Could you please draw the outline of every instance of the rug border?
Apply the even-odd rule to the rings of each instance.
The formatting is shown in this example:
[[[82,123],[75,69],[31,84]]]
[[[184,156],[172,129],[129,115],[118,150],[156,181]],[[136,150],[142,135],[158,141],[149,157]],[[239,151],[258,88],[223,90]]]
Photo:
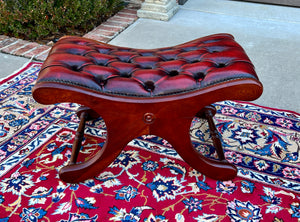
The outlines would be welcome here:
[[[247,104],[254,106],[257,106],[264,109],[269,109],[275,111],[284,112],[288,112],[293,114],[298,115],[300,116],[300,111],[299,113],[296,111],[294,111],[286,109],[275,108],[261,105],[257,104],[253,102],[246,101],[234,100],[230,100],[238,103],[242,103]]]

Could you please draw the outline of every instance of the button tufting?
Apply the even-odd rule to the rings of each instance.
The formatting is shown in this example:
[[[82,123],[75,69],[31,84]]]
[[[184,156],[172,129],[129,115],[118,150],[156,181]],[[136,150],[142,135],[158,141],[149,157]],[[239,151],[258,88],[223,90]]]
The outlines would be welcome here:
[[[96,65],[103,66],[107,66],[108,63],[115,61],[117,61],[117,60],[114,56],[106,54],[97,53],[93,52],[94,53],[90,53],[86,56],[89,57],[90,57]]]
[[[155,83],[153,81],[149,80],[145,82],[144,85],[145,89],[150,92],[154,91],[155,87]]]
[[[156,68],[157,63],[161,61],[162,60],[158,57],[154,56],[137,56],[132,59],[132,63],[136,64],[142,69],[152,69]]]
[[[192,63],[196,63],[202,61],[199,59],[195,59],[190,62]]]
[[[153,49],[139,49],[119,47],[84,38],[76,37],[67,37],[60,40],[53,46],[49,54],[48,59],[44,62],[39,81],[45,81],[64,82],[64,84],[77,85],[90,89],[98,89],[99,93],[139,97],[145,97],[166,96],[193,91],[225,81],[244,78],[257,78],[252,64],[242,48],[236,43],[231,35],[223,34],[218,34],[196,39],[192,41],[172,47]],[[56,72],[50,75],[47,69],[55,66]],[[202,84],[198,84],[200,80]]]
[[[196,73],[194,75],[194,79],[196,80],[203,79],[205,77],[205,73],[201,72]]]
[[[70,66],[70,69],[73,71],[80,71],[80,68],[76,65],[72,65],[74,66]]]
[[[101,75],[97,75],[95,78],[96,82],[102,87],[107,83],[107,78],[105,76]]]
[[[113,62],[107,65],[110,67],[112,67],[119,71],[119,75],[122,77],[126,77],[127,78],[131,77],[133,71],[138,68],[138,65],[136,64],[121,62]]]
[[[130,78],[131,77],[131,73],[122,72],[121,74],[120,72],[120,76],[126,78]]]
[[[226,67],[226,64],[224,63],[219,63],[215,65],[215,67],[220,68]]]
[[[175,76],[179,75],[179,72],[176,70],[172,70],[168,73],[170,77],[171,76]]]

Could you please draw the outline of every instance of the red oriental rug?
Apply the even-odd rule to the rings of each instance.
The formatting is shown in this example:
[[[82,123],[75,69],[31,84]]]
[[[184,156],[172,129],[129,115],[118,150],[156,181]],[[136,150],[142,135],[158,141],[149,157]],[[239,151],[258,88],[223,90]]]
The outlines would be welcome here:
[[[300,221],[300,215],[300,154],[300,115],[293,112],[270,109],[247,103],[228,101],[215,104],[218,113],[215,117],[217,128],[222,135],[226,158],[238,167],[238,177],[231,181],[216,181],[206,177],[190,167],[181,159],[168,142],[161,138],[151,135],[147,135],[131,141],[118,158],[103,172],[96,177],[79,184],[68,184],[59,180],[58,171],[67,161],[70,156],[75,131],[79,121],[75,113],[78,105],[69,103],[45,106],[36,103],[31,96],[31,91],[40,68],[41,63],[29,63],[25,68],[2,82],[0,88],[0,221],[58,221],[62,222],[73,221],[112,221],[135,222],[174,221],[178,222],[189,221],[207,222],[218,221],[247,222],[272,221]],[[81,161],[90,158],[103,144],[106,136],[105,123],[100,119],[87,123],[86,134],[80,154]],[[200,119],[194,119],[190,131],[195,147],[203,154],[214,158],[216,154],[209,136],[207,123]]]

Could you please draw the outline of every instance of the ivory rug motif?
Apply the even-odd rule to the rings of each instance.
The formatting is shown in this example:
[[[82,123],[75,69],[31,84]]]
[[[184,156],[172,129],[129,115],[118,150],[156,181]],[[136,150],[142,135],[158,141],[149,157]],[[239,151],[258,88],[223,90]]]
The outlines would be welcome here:
[[[206,177],[190,167],[184,162],[167,141],[154,135],[146,135],[131,141],[116,160],[104,171],[95,177],[79,184],[68,184],[59,180],[58,171],[67,161],[71,154],[71,148],[79,121],[75,113],[79,105],[67,103],[45,106],[36,103],[31,96],[31,90],[42,64],[32,62],[16,74],[1,82],[0,91],[0,222],[7,221],[54,221],[65,222],[69,221],[102,222],[108,221],[139,222],[195,221],[202,222],[225,221],[237,222],[282,221],[300,221],[300,151],[300,115],[290,111],[277,110],[234,101],[227,101],[214,104],[218,112],[215,118],[217,129],[222,135],[226,159],[238,166],[238,175],[233,181],[216,181]],[[102,119],[87,122],[86,134],[79,156],[80,162],[88,159],[104,145],[106,135],[105,124]],[[194,118],[190,131],[194,146],[203,154],[212,158],[217,156],[210,138],[206,121]]]

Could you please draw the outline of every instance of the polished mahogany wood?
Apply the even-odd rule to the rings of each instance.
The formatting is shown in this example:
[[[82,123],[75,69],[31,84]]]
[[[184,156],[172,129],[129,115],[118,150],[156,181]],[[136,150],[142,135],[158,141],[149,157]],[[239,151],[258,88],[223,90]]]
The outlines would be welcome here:
[[[219,158],[221,161],[225,160],[225,158],[221,140],[222,137],[221,136],[217,130],[214,122],[213,117],[216,113],[216,110],[214,106],[210,105],[205,107],[198,113],[197,113],[196,117],[203,118],[207,119],[211,136],[212,140],[213,140],[213,144],[215,148]]]
[[[211,105],[205,107],[198,113],[197,113],[196,117],[203,118],[207,119],[209,126],[210,131],[214,146],[217,152],[220,161],[222,161],[224,165],[222,167],[223,171],[227,162],[225,159],[221,141],[221,137],[217,130],[213,120],[213,116],[215,115],[216,111],[215,107]],[[80,121],[74,142],[73,144],[71,157],[69,162],[69,166],[77,163],[76,162],[81,145],[82,140],[84,135],[84,130],[85,122],[88,118],[89,120],[94,119],[88,113],[94,112],[92,110],[86,107],[80,107],[78,114],[80,117]],[[144,113],[144,122],[150,124],[154,122],[155,118],[154,114],[150,113]],[[228,172],[231,170],[231,174],[236,175],[237,170],[232,164],[232,168],[228,167],[225,178],[229,178]],[[60,172],[60,177],[65,178],[65,167]],[[169,130],[166,132],[171,132],[170,136],[164,135],[168,138],[173,137],[173,132]],[[120,151],[124,148],[123,147],[119,147]],[[69,179],[66,180],[69,181]]]
[[[80,122],[77,131],[75,135],[75,138],[73,143],[71,157],[69,162],[71,163],[69,164],[76,164],[76,162],[78,155],[82,142],[84,135],[85,123],[87,119],[88,115],[88,113],[84,111],[80,113]]]
[[[35,100],[43,104],[51,104],[63,102],[70,102],[77,103],[83,106],[78,112],[81,120],[72,153],[71,163],[60,170],[59,175],[62,180],[71,183],[77,183],[96,176],[113,162],[118,156],[124,147],[132,140],[143,135],[157,135],[167,140],[184,160],[192,167],[207,176],[217,180],[231,180],[237,175],[237,168],[225,159],[220,138],[213,121],[214,109],[210,104],[225,100],[239,100],[250,101],[256,99],[261,95],[263,88],[255,72],[252,64],[242,48],[236,43],[231,35],[225,34],[220,34],[202,38],[180,45],[161,49],[145,50],[124,48],[101,43],[91,40],[75,37],[67,37],[57,42],[50,52],[49,56],[43,65],[36,84],[33,89],[33,96]],[[85,162],[81,163],[75,163],[81,143],[85,119],[93,118],[102,117],[105,122],[107,130],[107,136],[105,144],[95,155]],[[211,159],[203,156],[193,147],[189,133],[192,120],[195,116],[204,117],[208,120],[212,138],[220,160]]]
[[[100,98],[92,92],[89,93],[90,99],[86,101],[86,91],[82,92],[80,89],[75,91],[68,86],[59,87],[50,83],[44,83],[35,86],[35,98],[42,97],[45,103],[51,104],[55,102],[62,102],[60,95],[71,98],[73,102],[77,102],[90,107],[102,116],[107,126],[107,137],[105,145],[96,155],[86,162],[74,165],[69,165],[61,169],[60,174],[60,178],[66,182],[75,183],[82,181],[97,175],[113,162],[127,144],[133,139],[142,135],[157,135],[169,141],[179,154],[190,166],[209,177],[218,180],[229,180],[234,178],[237,172],[235,166],[223,160],[220,161],[206,158],[195,150],[191,142],[189,131],[192,120],[200,110],[211,103],[212,98],[204,90],[198,95],[189,97],[183,96],[170,97],[164,101],[155,101],[155,99],[139,99],[135,102],[129,100],[125,98],[112,97],[111,100]],[[232,92],[238,92],[241,87],[239,83],[235,83],[226,87],[228,98],[236,98]],[[249,82],[250,91],[257,91],[258,94],[261,87],[258,83]],[[222,95],[218,92],[222,89],[214,88],[215,95]],[[244,90],[245,94],[248,98],[249,91]],[[52,88],[53,93],[49,97],[49,92]]]

